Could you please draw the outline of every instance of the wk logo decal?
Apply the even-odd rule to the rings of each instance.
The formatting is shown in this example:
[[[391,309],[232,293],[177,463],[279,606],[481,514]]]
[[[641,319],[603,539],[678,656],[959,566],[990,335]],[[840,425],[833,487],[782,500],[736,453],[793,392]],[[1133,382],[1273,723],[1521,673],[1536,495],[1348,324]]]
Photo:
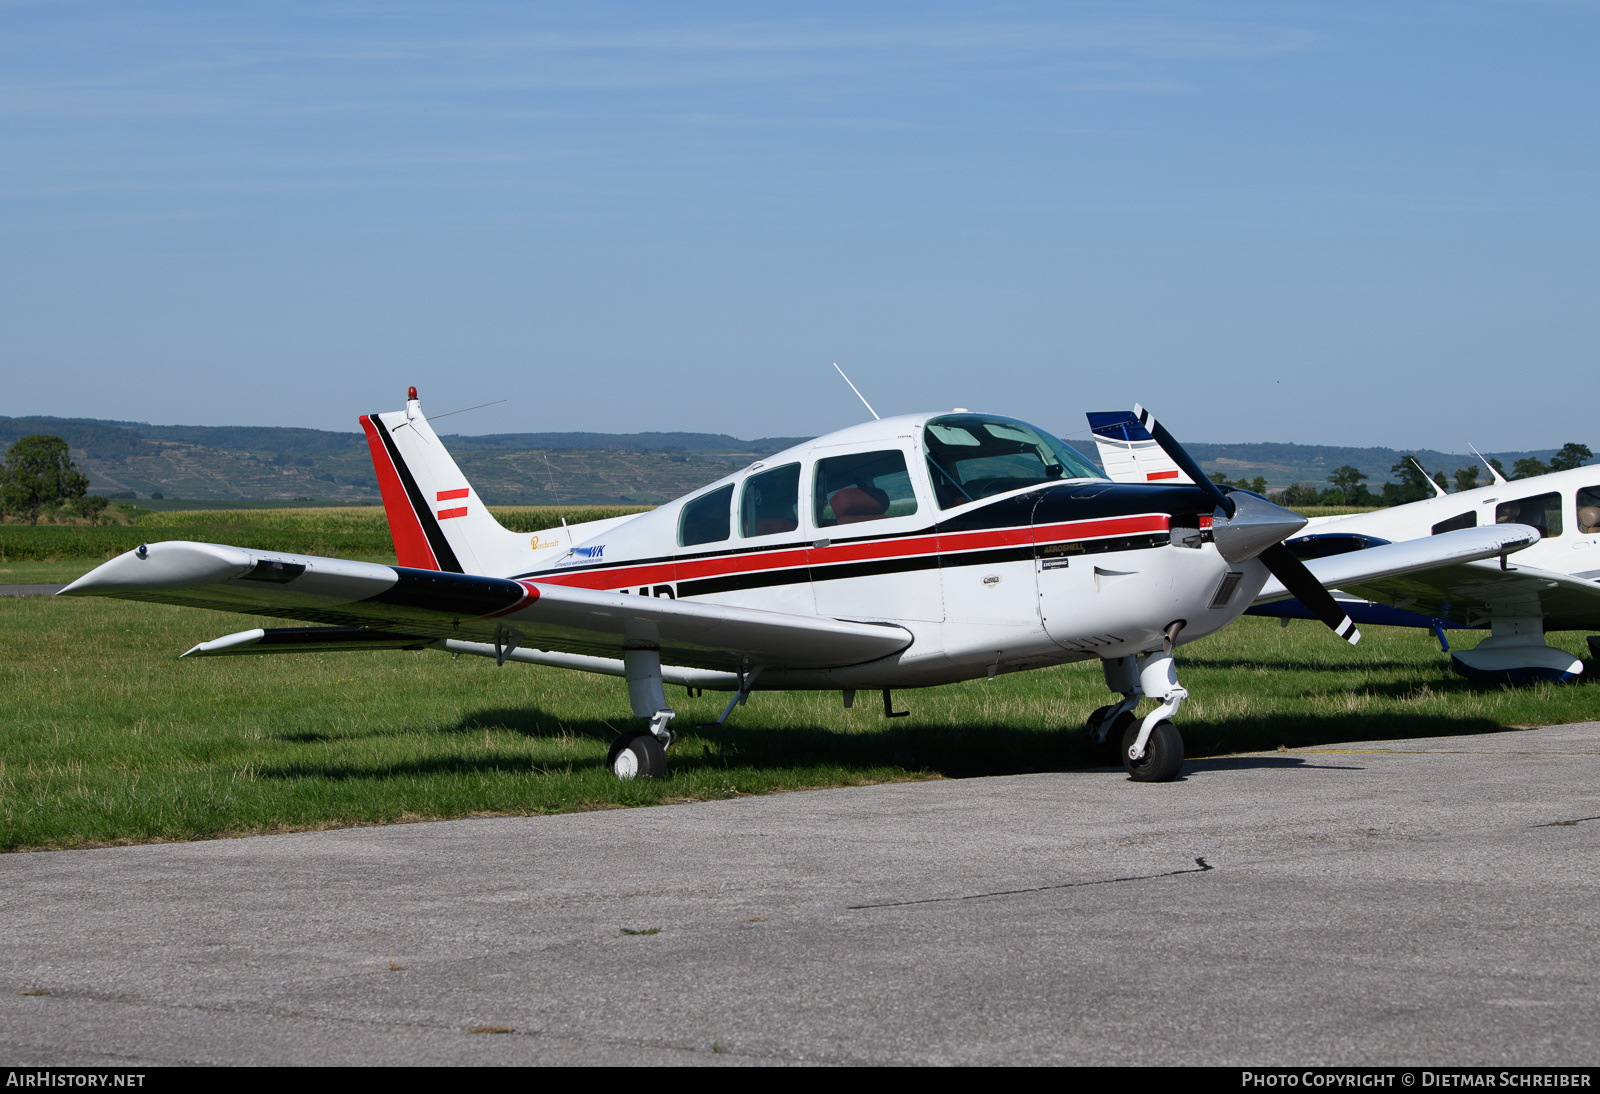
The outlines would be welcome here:
[[[586,547],[574,547],[556,564],[560,566],[569,566],[602,561],[605,545]]]

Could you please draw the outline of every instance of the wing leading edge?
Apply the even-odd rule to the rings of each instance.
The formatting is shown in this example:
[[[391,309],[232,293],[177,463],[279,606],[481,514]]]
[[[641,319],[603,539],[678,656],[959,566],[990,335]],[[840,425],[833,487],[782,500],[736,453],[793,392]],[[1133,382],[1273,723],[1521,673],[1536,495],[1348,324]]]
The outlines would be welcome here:
[[[664,663],[735,672],[747,662],[776,667],[820,669],[865,663],[901,652],[912,643],[912,633],[899,626],[814,617],[596,591],[531,582],[257,551],[223,545],[171,541],[151,544],[107,562],[63,589],[59,595],[103,596],[287,618],[336,627],[359,627],[378,637],[392,631],[396,647],[424,640],[453,639],[614,658],[626,649],[659,649]]]
[[[1353,551],[1306,562],[1307,567],[1322,585],[1452,622],[1466,622],[1465,613],[1473,601],[1486,607],[1489,600],[1525,595],[1533,583],[1562,577],[1562,586],[1583,586],[1600,595],[1600,587],[1590,582],[1520,566],[1503,568],[1499,562],[1483,561],[1506,556],[1539,542],[1540,533],[1529,525],[1505,524],[1465,529]],[[1254,601],[1257,605],[1290,595],[1279,581],[1270,578]]]

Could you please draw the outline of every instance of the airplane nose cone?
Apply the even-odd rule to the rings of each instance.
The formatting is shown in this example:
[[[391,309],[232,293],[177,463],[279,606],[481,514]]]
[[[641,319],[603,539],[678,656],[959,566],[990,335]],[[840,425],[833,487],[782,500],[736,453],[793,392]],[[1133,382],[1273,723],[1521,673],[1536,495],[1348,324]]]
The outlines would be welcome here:
[[[1219,510],[1213,522],[1213,537],[1219,552],[1230,563],[1236,564],[1255,557],[1262,551],[1294,535],[1306,525],[1306,519],[1293,512],[1253,495],[1235,491],[1230,496],[1237,506],[1232,518],[1224,518]]]

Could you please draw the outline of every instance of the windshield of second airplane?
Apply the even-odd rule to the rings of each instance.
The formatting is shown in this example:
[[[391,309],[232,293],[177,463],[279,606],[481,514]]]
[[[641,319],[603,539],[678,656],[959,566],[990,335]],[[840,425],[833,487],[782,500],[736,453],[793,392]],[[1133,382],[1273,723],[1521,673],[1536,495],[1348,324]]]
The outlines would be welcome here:
[[[930,474],[941,509],[1028,486],[1079,478],[1103,478],[1102,472],[1079,453],[1049,434],[1014,419],[975,414],[952,414],[930,420],[925,427],[925,447]]]

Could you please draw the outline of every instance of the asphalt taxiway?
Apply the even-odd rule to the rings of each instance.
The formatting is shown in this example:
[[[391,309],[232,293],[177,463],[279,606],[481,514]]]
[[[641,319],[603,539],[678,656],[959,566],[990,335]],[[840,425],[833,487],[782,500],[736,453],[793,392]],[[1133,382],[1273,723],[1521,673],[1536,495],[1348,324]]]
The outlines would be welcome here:
[[[1112,769],[830,790],[551,817],[464,820],[217,841],[0,856],[0,1059],[9,1064],[346,1063],[969,1063],[1579,1065],[1600,1056],[1600,722],[1463,737],[1383,742],[1194,761],[1174,784],[1133,784]]]

